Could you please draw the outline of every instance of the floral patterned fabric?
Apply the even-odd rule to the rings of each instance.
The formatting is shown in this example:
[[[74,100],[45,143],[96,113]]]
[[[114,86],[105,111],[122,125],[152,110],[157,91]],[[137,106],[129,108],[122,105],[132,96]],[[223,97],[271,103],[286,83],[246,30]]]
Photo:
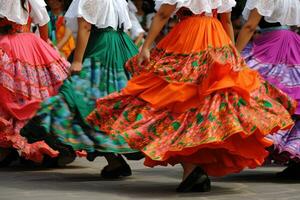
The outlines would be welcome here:
[[[240,171],[246,167],[254,168],[262,164],[268,153],[265,148],[273,143],[264,136],[280,129],[286,129],[292,126],[293,122],[290,116],[294,111],[296,103],[279,90],[262,80],[257,72],[250,70],[232,45],[221,24],[216,18],[200,16],[195,16],[181,21],[151,53],[151,62],[145,65],[138,66],[136,57],[127,62],[127,68],[133,72],[134,76],[120,93],[114,93],[98,100],[96,109],[89,115],[88,120],[91,124],[97,125],[112,137],[123,136],[131,147],[142,151],[146,156],[145,165],[151,167],[159,165],[175,164],[185,162],[201,165],[211,176],[219,176]],[[179,41],[189,40],[188,44]],[[182,48],[173,48],[181,44]],[[176,38],[177,43],[172,42]],[[190,52],[186,53],[189,48]]]
[[[132,153],[137,151],[131,149],[122,137],[112,139],[101,131],[96,127],[89,126],[84,118],[94,109],[97,98],[105,96],[113,92],[118,91],[125,87],[129,76],[124,67],[125,62],[138,53],[137,48],[127,34],[120,30],[116,31],[112,28],[102,29],[98,29],[93,26],[85,53],[83,67],[79,75],[74,75],[64,82],[60,90],[59,94],[44,101],[35,116],[22,130],[21,134],[31,142],[46,141],[49,146],[54,147],[64,145],[68,145],[74,150],[83,150],[89,153],[95,151],[115,153]]]

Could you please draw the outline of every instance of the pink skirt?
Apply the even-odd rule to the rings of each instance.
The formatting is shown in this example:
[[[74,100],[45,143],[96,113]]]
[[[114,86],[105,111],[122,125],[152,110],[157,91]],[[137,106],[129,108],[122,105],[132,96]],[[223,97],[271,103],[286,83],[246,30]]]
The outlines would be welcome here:
[[[37,162],[41,162],[45,154],[54,157],[59,154],[43,142],[28,144],[26,139],[20,136],[20,131],[27,121],[34,116],[41,102],[47,98],[56,94],[63,81],[68,77],[70,64],[65,60],[49,45],[41,39],[32,33],[19,33],[15,34],[0,35],[0,123],[0,147],[5,148],[17,148],[25,158]]]

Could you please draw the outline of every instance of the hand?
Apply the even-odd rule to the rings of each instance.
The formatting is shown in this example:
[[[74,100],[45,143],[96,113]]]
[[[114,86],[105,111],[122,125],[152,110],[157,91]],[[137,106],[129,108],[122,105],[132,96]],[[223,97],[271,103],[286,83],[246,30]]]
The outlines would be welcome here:
[[[74,61],[71,66],[71,73],[74,74],[79,74],[82,69],[82,64],[83,63],[79,62]]]
[[[138,65],[144,64],[145,65],[149,63],[150,61],[150,50],[147,48],[142,48],[142,49],[139,54],[138,57]]]

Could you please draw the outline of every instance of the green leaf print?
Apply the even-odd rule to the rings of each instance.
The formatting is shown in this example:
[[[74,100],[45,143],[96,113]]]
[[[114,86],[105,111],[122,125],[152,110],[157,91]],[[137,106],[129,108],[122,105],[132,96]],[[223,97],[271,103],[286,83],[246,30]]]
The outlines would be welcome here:
[[[144,138],[144,136],[141,132],[137,131],[135,133],[142,138]]]
[[[197,124],[199,124],[203,122],[204,121],[204,117],[200,114],[197,114],[196,119],[197,117]]]
[[[223,111],[226,106],[227,108],[228,103],[224,102],[222,103],[221,103],[219,108],[220,112],[222,109]]]
[[[113,107],[113,109],[119,109],[121,105],[121,101],[119,101],[116,103],[115,104]]]
[[[124,135],[126,139],[129,139],[129,137],[128,133],[125,132]]]
[[[264,102],[263,105],[268,108],[272,108],[274,106],[268,101],[262,101]]]
[[[217,117],[213,116],[212,112],[211,112],[208,117],[208,118],[210,122],[214,122],[216,118]]]
[[[129,121],[128,114],[129,114],[128,111],[126,111],[123,113],[123,117],[124,117],[126,121]]]
[[[136,121],[139,121],[143,119],[143,115],[142,114],[138,114],[136,118]]]
[[[178,122],[173,122],[172,125],[173,128],[176,132],[178,130],[181,124]]]
[[[192,64],[193,67],[198,67],[199,66],[198,61],[193,61]]]
[[[148,128],[148,132],[154,133],[156,136],[156,129],[155,125],[150,125]]]
[[[247,102],[242,98],[240,98],[238,102],[238,106],[240,107],[241,106],[246,106],[247,104]]]
[[[251,128],[251,132],[255,131],[257,128],[258,127],[254,126]]]

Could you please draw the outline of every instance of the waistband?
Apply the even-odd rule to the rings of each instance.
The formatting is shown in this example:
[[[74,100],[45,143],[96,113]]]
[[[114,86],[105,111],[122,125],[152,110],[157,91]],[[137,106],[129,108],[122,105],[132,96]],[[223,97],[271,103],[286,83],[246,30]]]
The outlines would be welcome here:
[[[274,31],[279,30],[290,30],[290,27],[288,26],[277,26],[275,27],[263,28],[260,30],[262,33]]]

